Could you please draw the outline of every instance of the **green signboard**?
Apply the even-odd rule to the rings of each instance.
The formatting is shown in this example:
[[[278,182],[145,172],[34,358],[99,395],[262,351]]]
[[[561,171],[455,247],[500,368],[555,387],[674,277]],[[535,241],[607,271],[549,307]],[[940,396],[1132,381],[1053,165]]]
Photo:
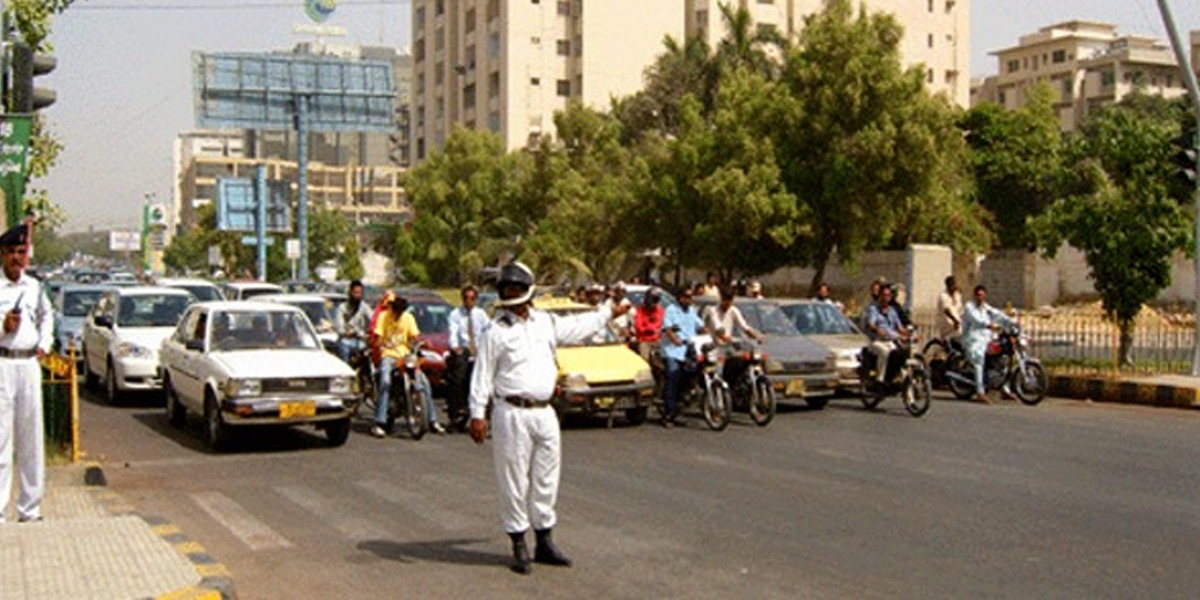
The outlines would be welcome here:
[[[28,115],[5,114],[0,116],[0,189],[4,193],[7,227],[15,226],[22,218],[21,209],[23,201],[28,154],[32,123],[32,117]]]

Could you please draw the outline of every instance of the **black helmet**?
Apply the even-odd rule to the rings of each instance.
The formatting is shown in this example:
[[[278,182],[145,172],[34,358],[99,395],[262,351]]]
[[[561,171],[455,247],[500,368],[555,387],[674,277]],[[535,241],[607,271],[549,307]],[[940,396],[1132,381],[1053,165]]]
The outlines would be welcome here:
[[[514,261],[502,267],[496,284],[496,288],[500,295],[497,304],[505,307],[519,305],[529,301],[532,297],[534,292],[534,276],[532,270],[522,263]],[[506,299],[503,292],[508,287],[520,287],[523,291],[520,296]]]

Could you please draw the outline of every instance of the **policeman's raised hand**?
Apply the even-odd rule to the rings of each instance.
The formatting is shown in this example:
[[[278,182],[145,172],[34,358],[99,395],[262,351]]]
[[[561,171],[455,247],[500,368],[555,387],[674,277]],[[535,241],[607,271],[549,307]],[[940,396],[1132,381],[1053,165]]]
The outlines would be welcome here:
[[[488,424],[486,420],[472,418],[469,423],[469,432],[473,441],[478,444],[482,444],[486,440],[488,432]]]

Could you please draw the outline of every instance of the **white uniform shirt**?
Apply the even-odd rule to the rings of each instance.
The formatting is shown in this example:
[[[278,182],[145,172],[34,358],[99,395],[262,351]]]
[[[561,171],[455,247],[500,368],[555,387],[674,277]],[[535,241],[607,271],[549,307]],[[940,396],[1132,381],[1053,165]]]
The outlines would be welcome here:
[[[513,396],[536,401],[551,399],[557,380],[558,372],[555,351],[558,344],[580,343],[604,328],[611,317],[611,311],[605,307],[597,311],[568,316],[555,316],[543,311],[531,309],[527,319],[522,319],[501,308],[477,342],[477,358],[471,381],[470,400],[470,411],[472,419],[484,419],[489,399]]]
[[[477,347],[489,320],[486,312],[477,306],[471,309],[469,320],[465,305],[453,309],[448,319],[448,344],[451,349],[469,349],[472,335],[468,332],[468,320],[474,332],[474,339]]]
[[[5,334],[0,327],[0,347],[10,350],[31,350],[38,347],[44,352],[49,353],[53,342],[53,317],[51,308],[38,280],[23,273],[15,283],[0,274],[0,319],[5,316],[19,300],[21,304],[22,315],[17,331]]]

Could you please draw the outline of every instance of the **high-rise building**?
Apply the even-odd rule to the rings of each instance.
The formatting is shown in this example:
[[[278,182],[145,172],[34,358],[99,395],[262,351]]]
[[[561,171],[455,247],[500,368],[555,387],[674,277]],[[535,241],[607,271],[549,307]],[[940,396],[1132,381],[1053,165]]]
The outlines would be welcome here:
[[[905,30],[900,45],[901,61],[906,65],[923,64],[928,89],[935,93],[945,93],[952,102],[964,107],[969,104],[970,14],[970,0],[867,0],[853,3],[855,7],[864,6],[869,13],[880,12],[891,13]],[[746,8],[757,26],[774,26],[778,32],[793,40],[797,39],[804,26],[805,17],[822,10],[827,0],[687,0],[687,36],[701,36],[712,46],[728,34],[720,7],[723,3]]]
[[[1170,98],[1186,94],[1186,88],[1174,53],[1166,42],[1152,37],[1133,35],[1119,35],[1114,24],[1076,20],[1043,27],[1034,33],[1021,36],[1017,45],[990,53],[997,57],[998,73],[980,81],[972,89],[972,106],[991,101],[1012,109],[1024,106],[1028,89],[1038,83],[1048,83],[1058,95],[1055,107],[1063,131],[1075,130],[1088,115],[1103,105],[1119,101],[1136,89]],[[1192,55],[1196,54],[1197,37],[1194,31]]]
[[[429,150],[441,147],[455,125],[499,133],[510,149],[525,146],[531,138],[553,131],[553,114],[574,99],[596,108],[609,109],[611,98],[633,94],[644,87],[644,71],[663,53],[666,35],[681,41],[687,36],[703,36],[712,44],[725,34],[718,2],[748,8],[757,25],[774,25],[780,32],[795,38],[804,25],[803,17],[821,9],[826,0],[412,0],[413,61],[412,142],[414,162],[422,160]],[[951,100],[965,107],[969,100],[969,0],[867,0],[867,10],[894,13],[906,31],[900,48],[906,64],[923,63],[931,91],[947,93]]]

